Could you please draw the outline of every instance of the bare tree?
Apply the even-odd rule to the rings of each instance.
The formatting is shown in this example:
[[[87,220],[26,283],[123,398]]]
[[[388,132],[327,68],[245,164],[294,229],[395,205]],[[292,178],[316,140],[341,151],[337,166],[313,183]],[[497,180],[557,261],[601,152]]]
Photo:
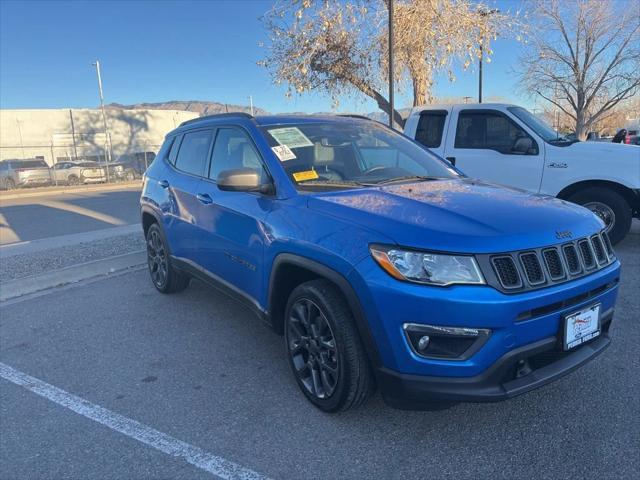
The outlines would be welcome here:
[[[266,57],[260,63],[269,69],[275,83],[286,83],[289,95],[316,90],[329,94],[337,106],[339,96],[356,90],[375,100],[381,110],[389,114],[390,106],[386,93],[388,47],[387,36],[387,0],[281,0],[263,19],[269,34]],[[512,33],[520,30],[522,26],[518,19],[507,14],[482,15],[488,9],[485,5],[467,0],[396,0],[394,13],[396,38],[394,48],[396,58],[394,75],[401,89],[411,88],[414,107],[430,101],[435,72],[448,71],[450,80],[454,81],[453,66],[459,64],[464,69],[472,67],[483,49],[485,58],[492,56],[491,43],[499,34]],[[396,109],[393,120],[402,126],[402,118]]]
[[[640,10],[637,3],[611,0],[532,0],[534,10],[531,41],[522,60],[521,84],[528,91],[538,95],[554,105],[572,120],[578,138],[584,140],[593,125],[605,117],[621,102],[635,95],[640,90]]]

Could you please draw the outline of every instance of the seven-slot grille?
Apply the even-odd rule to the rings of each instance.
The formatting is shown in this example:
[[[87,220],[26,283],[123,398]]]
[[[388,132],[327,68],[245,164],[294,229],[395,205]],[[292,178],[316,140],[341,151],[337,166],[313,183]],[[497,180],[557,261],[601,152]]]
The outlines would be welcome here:
[[[613,250],[606,233],[602,232],[593,236],[557,246],[522,252],[514,252],[490,256],[491,265],[500,286],[505,290],[515,290],[535,288],[558,283],[590,273],[609,264],[614,258]]]

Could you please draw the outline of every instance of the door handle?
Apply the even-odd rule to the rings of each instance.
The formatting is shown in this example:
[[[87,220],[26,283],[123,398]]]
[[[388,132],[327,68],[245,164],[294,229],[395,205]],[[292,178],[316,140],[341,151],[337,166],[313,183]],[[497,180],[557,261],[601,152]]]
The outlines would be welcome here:
[[[446,161],[447,159],[451,164],[455,166],[456,161],[456,157],[446,157]]]
[[[160,186],[165,189],[169,187],[169,182],[166,180],[162,180],[158,182],[159,186]]]
[[[213,201],[209,194],[200,194],[200,193],[196,195],[196,197],[201,203],[205,204],[209,204],[213,203]]]

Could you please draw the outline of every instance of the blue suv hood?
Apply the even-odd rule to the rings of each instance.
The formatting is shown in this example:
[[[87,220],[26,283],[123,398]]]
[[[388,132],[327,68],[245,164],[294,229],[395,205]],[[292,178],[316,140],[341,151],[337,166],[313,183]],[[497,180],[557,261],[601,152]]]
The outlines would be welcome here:
[[[307,203],[310,209],[377,231],[400,245],[431,250],[467,253],[490,253],[526,249],[561,243],[569,230],[572,239],[589,235],[603,228],[601,221],[587,209],[555,198],[468,179],[453,179],[408,183],[311,195]]]

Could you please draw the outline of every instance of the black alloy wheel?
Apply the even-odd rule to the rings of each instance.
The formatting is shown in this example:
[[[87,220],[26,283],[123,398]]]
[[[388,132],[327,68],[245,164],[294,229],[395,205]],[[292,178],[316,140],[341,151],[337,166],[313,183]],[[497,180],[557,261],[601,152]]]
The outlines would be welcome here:
[[[301,298],[292,305],[287,324],[288,332],[287,332],[289,351],[296,375],[309,393],[320,399],[329,398],[335,391],[339,376],[338,353],[336,347],[334,334],[325,316],[319,307],[311,300],[307,298]]]
[[[168,272],[168,256],[159,232],[158,228],[150,228],[147,237],[147,254],[149,271],[154,284],[159,290],[163,289],[167,282]]]

